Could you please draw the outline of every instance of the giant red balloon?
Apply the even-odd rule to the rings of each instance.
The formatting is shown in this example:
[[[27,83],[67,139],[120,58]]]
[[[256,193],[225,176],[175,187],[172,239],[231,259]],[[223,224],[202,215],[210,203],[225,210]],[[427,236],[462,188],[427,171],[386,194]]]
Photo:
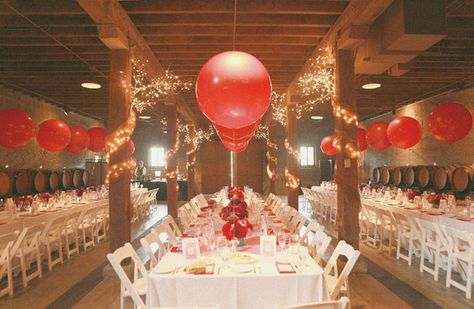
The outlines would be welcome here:
[[[248,145],[248,141],[246,142],[242,142],[238,143],[232,142],[223,141],[223,143],[224,147],[230,151],[238,153],[243,151],[244,150],[245,150]]]
[[[270,104],[271,89],[272,89],[269,75],[263,64],[255,57],[247,53],[236,51],[227,51],[214,56],[203,66],[198,76],[196,84],[196,95],[199,106],[202,112],[215,124],[231,129],[238,129],[253,124],[261,118],[267,110]]]
[[[396,147],[403,149],[407,149],[416,145],[420,140],[422,135],[422,131],[421,127],[419,123],[416,119],[406,116],[396,117],[396,118],[389,123],[387,130],[387,136],[391,144]]]
[[[388,141],[387,132],[387,130],[388,124],[384,122],[377,122],[372,124],[372,125],[368,127],[366,132],[367,142],[370,147],[376,150],[383,150],[391,146],[389,139]]]
[[[456,142],[467,136],[472,128],[473,120],[471,112],[464,105],[457,103],[444,103],[439,105],[434,109],[433,109],[428,118],[428,130],[437,140],[450,144]]]
[[[33,121],[29,115],[22,110],[14,109],[7,109],[0,111],[0,145],[4,147],[11,148],[18,148],[24,146],[29,143],[35,134],[35,125]]]
[[[334,140],[334,136],[326,136],[321,140],[320,147],[322,152],[329,156],[332,156],[336,154],[337,150],[333,145]]]
[[[50,119],[45,121],[40,124],[36,138],[41,147],[51,152],[56,152],[65,149],[68,145],[71,139],[71,133],[70,129],[67,124],[59,120],[55,119]]]
[[[223,135],[218,131],[216,131],[218,136],[221,140],[223,142],[228,142],[237,144],[245,142],[248,142],[253,136],[253,134],[249,136],[245,136],[240,138],[230,138],[224,135]]]
[[[221,135],[231,139],[240,139],[244,137],[252,137],[255,131],[260,123],[260,119],[255,122],[255,123],[248,126],[237,129],[231,129],[224,126],[222,126],[215,124],[214,125],[216,129]]]
[[[87,130],[81,127],[77,126],[72,126],[70,127],[71,135],[71,139],[66,149],[69,153],[77,154],[85,150],[89,145],[90,140],[89,135]]]
[[[129,143],[130,150],[130,154],[133,154],[135,151],[135,146],[133,141],[131,139]]]
[[[98,127],[93,127],[88,130],[88,133],[90,138],[89,149],[94,152],[101,152],[105,150],[105,138],[107,134],[104,128]]]
[[[358,142],[359,151],[363,151],[367,149],[368,147],[366,135],[366,130],[362,128],[358,128],[357,136]]]

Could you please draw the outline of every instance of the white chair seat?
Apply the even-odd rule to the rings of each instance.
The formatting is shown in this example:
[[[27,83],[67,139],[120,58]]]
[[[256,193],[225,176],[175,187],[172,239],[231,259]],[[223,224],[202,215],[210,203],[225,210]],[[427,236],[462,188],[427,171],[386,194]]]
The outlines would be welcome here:
[[[146,295],[147,291],[147,279],[145,278],[139,278],[132,284],[135,290],[136,290],[139,295]],[[126,289],[125,292],[124,296],[130,296],[130,294]]]
[[[334,289],[338,281],[338,278],[334,276],[328,275],[326,275],[325,278],[327,286],[331,292]],[[346,288],[345,284],[343,284],[340,290],[342,293],[346,292]]]

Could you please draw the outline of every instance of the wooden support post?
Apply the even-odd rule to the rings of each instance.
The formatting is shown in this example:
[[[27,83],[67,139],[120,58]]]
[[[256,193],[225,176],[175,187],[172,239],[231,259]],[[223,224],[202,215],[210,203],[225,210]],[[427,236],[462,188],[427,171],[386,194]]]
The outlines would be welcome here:
[[[108,128],[109,132],[115,131],[120,125],[126,121],[129,116],[131,105],[131,100],[130,93],[125,91],[122,83],[125,77],[127,84],[131,83],[131,70],[130,51],[126,50],[110,50],[110,65],[108,119]],[[131,240],[131,223],[132,211],[130,189],[131,175],[126,173],[121,175],[118,179],[111,182],[109,186],[109,205],[110,227],[110,248],[111,252],[122,246]],[[130,145],[126,144],[117,151],[111,154],[109,164],[111,165],[129,160],[131,156],[129,146]]]
[[[177,141],[177,110],[175,97],[171,96],[166,102],[167,138],[168,136],[167,164],[167,194],[168,214],[177,219],[178,184],[177,181],[177,158],[176,153],[173,153],[173,150],[178,150],[174,148]]]
[[[349,140],[357,141],[357,127],[356,123],[347,124],[342,117],[336,117],[335,124],[335,134],[341,136],[340,144],[341,150],[336,153],[335,179],[338,186],[337,197],[337,210],[338,240],[344,240],[355,248],[359,248],[359,212],[361,206],[358,185],[358,160],[349,157],[345,147]],[[336,55],[336,103],[343,107],[350,108],[353,112],[357,112],[356,99],[356,88],[354,68],[355,57],[353,50],[337,50]],[[355,143],[356,148],[358,143]]]
[[[194,125],[188,125],[188,132],[190,140],[190,143],[188,144],[187,155],[187,191],[188,199],[190,199],[195,196],[195,182],[194,178],[195,164],[195,152],[196,152],[194,140],[195,136],[195,130]]]
[[[299,179],[298,172],[298,158],[295,158],[295,156],[289,153],[287,148],[286,165],[287,174],[291,177],[293,177],[293,181],[289,181],[288,176],[286,180],[288,190],[288,205],[298,210]],[[286,110],[287,121],[286,126],[286,135],[288,146],[295,150],[296,150],[297,138],[297,121],[295,108],[295,104],[291,101],[291,97],[290,93],[287,93],[286,98]],[[294,183],[295,180],[298,183]]]
[[[268,154],[267,157],[268,163],[268,167],[269,171],[272,176],[268,175],[269,177],[269,192],[275,194],[276,192],[276,168],[277,162],[273,160],[276,159],[276,155],[277,149],[274,147],[277,145],[276,140],[276,125],[274,124],[269,124],[268,127],[268,133],[269,133],[267,146],[267,150]]]

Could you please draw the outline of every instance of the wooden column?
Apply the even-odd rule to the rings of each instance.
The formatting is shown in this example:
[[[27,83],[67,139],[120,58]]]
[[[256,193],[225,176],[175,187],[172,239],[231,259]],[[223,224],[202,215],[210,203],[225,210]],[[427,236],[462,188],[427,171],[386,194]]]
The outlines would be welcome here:
[[[195,134],[195,129],[194,125],[188,125],[188,132],[190,140],[191,141],[188,145],[187,154],[187,191],[188,199],[190,199],[195,196],[195,182],[194,178],[195,164],[195,153],[196,151],[194,142]]]
[[[286,114],[287,118],[286,131],[286,136],[289,146],[296,150],[297,146],[297,121],[295,108],[295,104],[291,100],[291,94],[287,92],[286,99],[286,105],[287,109]],[[287,150],[286,161],[286,168],[290,175],[292,175],[298,179],[298,184],[299,184],[298,167],[298,160],[292,155]],[[286,179],[288,190],[288,205],[298,210],[298,199],[299,185],[296,188],[291,187],[288,182],[288,179]]]
[[[131,83],[131,69],[130,54],[129,50],[124,49],[122,50],[110,50],[110,57],[109,97],[108,114],[108,128],[109,132],[115,131],[120,125],[126,121],[129,116],[131,105],[131,101],[130,92],[126,92],[122,82],[125,77],[127,85]],[[131,222],[132,212],[130,190],[130,184],[131,178],[130,174],[124,173],[116,180],[110,182],[109,189],[109,204],[110,226],[110,250],[113,251],[131,240]],[[131,155],[129,145],[127,143],[110,156],[109,164],[111,165],[129,160]]]
[[[359,248],[359,221],[358,217],[360,208],[360,199],[358,187],[358,164],[357,159],[351,159],[345,150],[345,146],[349,140],[357,141],[357,127],[356,123],[348,124],[340,117],[336,117],[335,124],[335,134],[341,136],[341,151],[336,154],[336,162],[334,176],[338,186],[337,199],[337,206],[338,212],[337,216],[338,234],[339,240],[344,240],[355,248]],[[355,75],[354,70],[354,62],[355,60],[354,51],[350,50],[337,50],[336,55],[336,100],[337,104],[355,112],[357,111],[356,100],[356,84],[354,80]],[[358,143],[355,143],[356,148]]]
[[[177,157],[176,153],[171,152],[174,148],[178,132],[177,131],[177,110],[175,97],[173,95],[165,101],[166,107],[167,133],[168,146],[167,155],[167,194],[168,214],[172,216],[173,218],[177,218],[178,185],[177,180]]]
[[[267,146],[267,150],[268,154],[267,157],[268,163],[268,167],[273,177],[269,177],[269,192],[275,194],[276,192],[276,170],[277,162],[273,160],[276,159],[277,148],[273,147],[277,145],[276,140],[276,125],[274,124],[269,124],[268,127],[268,133],[269,133]]]

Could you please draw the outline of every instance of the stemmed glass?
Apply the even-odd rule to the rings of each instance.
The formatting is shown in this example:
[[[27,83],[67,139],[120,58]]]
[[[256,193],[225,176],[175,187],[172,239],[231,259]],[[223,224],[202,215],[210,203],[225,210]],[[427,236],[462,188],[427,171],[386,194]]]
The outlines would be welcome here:
[[[281,252],[282,251],[286,248],[288,237],[288,235],[284,232],[280,232],[282,233],[279,233],[277,237],[278,237],[278,244],[280,248]]]

